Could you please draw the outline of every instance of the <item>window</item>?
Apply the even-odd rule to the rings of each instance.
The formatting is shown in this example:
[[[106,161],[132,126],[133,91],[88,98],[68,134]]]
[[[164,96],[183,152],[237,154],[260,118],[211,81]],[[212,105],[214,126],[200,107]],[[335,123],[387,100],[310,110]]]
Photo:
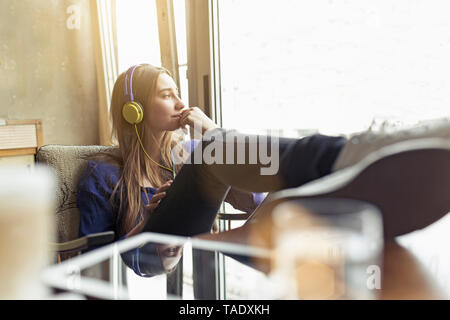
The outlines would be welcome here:
[[[174,12],[175,27],[177,44],[178,62],[178,69],[180,80],[180,91],[181,97],[187,105],[189,100],[188,93],[187,68],[188,67],[187,62],[186,22],[185,0],[173,0]]]
[[[158,25],[155,1],[129,0],[116,0],[117,30],[117,41],[119,73],[123,72],[133,65],[143,63],[149,63],[157,66],[161,66],[161,58],[158,31]]]
[[[162,65],[158,28],[158,22],[156,1],[128,0],[116,0],[118,63],[120,72],[126,71],[130,66],[141,63],[148,63],[158,66]],[[185,0],[173,0],[173,4],[178,61],[178,67],[180,78],[180,92],[182,98],[187,105],[188,98],[188,85],[186,76],[187,66],[185,4]]]
[[[317,131],[327,134],[345,134],[366,129],[375,120],[391,119],[403,123],[412,123],[422,120],[448,115],[450,101],[449,58],[450,54],[450,24],[447,14],[450,5],[444,0],[431,3],[426,1],[374,1],[362,0],[338,1],[326,0],[308,1],[286,0],[279,1],[237,0],[218,0],[221,73],[222,116],[223,126],[258,133],[262,129],[279,130],[281,135],[296,137]]]

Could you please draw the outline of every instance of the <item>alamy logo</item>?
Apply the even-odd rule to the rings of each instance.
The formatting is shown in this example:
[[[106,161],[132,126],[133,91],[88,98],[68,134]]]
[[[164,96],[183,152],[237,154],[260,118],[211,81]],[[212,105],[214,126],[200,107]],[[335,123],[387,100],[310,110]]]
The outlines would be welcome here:
[[[377,265],[371,265],[367,267],[366,272],[369,275],[366,282],[367,287],[369,290],[380,289],[381,289],[381,270],[379,266]]]
[[[80,290],[81,288],[81,274],[80,269],[79,267],[75,265],[70,264],[67,266],[66,273],[67,276],[66,281],[66,285],[69,290]]]
[[[181,143],[177,144],[173,149],[174,160],[175,164],[189,163],[198,164],[257,164],[261,165],[260,172],[261,175],[274,175],[278,173],[279,167],[279,138],[275,136],[251,135],[243,134],[233,130],[227,130],[217,129],[208,131],[201,137],[196,137],[196,132],[200,132],[194,128],[194,139],[203,140],[203,148],[198,147],[193,149],[190,157],[189,148]]]
[[[81,15],[81,11],[79,5],[73,4],[68,7],[67,6],[66,13],[70,15],[67,19],[66,22],[66,27],[70,30],[76,29],[79,30],[81,25],[81,18],[80,20]]]

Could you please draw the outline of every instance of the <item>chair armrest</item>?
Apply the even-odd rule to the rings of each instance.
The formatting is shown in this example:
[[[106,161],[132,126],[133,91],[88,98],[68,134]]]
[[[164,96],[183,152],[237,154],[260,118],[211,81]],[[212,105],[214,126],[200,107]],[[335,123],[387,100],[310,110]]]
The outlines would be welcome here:
[[[91,248],[91,247],[103,245],[108,244],[114,241],[115,235],[114,231],[108,231],[106,232],[96,233],[87,235],[70,241],[58,243],[51,243],[51,250],[60,253],[66,253],[80,251]]]
[[[242,220],[247,220],[250,216],[252,214],[248,213],[218,213],[217,218],[220,220],[231,220],[235,221]]]

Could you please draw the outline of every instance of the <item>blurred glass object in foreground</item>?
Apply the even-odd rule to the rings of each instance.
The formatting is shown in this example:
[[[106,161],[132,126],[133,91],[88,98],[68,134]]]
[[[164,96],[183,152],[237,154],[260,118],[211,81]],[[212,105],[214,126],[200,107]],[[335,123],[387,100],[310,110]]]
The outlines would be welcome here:
[[[12,166],[8,166],[0,168],[0,295],[0,299],[36,299],[43,298],[49,294],[40,282],[40,271],[51,262],[50,242],[54,240],[54,229],[55,177],[48,168],[39,166],[28,168]]]
[[[275,243],[272,273],[271,278],[278,284],[280,299],[376,299],[380,288],[381,282],[383,235],[381,215],[377,208],[367,203],[353,200],[328,198],[330,199],[314,199],[294,200],[280,204],[274,209],[273,218],[275,225]]]

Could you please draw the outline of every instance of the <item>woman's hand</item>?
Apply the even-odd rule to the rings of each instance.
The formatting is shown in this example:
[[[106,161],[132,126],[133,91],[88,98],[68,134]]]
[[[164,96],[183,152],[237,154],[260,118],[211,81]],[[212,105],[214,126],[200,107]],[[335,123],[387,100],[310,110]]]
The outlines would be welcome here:
[[[144,219],[135,227],[129,232],[127,233],[126,238],[136,235],[142,232],[142,231],[150,216],[159,204],[161,200],[165,197],[166,193],[166,192],[171,185],[173,181],[174,180],[169,180],[159,188],[157,190],[150,200],[148,204],[145,206],[144,211]]]
[[[201,129],[201,133],[203,134],[207,131],[218,127],[211,119],[206,116],[200,108],[196,107],[190,107],[181,111],[180,122],[180,126],[183,127],[188,124],[192,129],[197,130]]]
[[[166,193],[166,192],[171,185],[173,181],[174,180],[169,180],[159,188],[156,191],[145,208],[144,219],[145,222],[151,214],[156,208],[159,204],[161,200],[165,197]]]

